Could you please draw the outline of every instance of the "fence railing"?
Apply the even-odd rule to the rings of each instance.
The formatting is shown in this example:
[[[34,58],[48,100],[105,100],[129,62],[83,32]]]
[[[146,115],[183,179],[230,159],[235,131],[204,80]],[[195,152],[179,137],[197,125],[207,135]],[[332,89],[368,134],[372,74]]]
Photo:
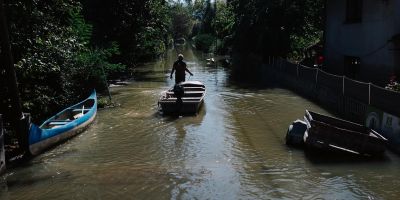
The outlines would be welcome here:
[[[325,101],[329,104],[337,109],[344,109],[351,106],[357,107],[353,113],[361,112],[366,109],[366,106],[372,106],[396,116],[400,116],[400,93],[383,88],[373,84],[358,81],[342,76],[334,75],[317,68],[313,68],[291,63],[281,58],[271,58],[272,62],[268,64],[277,72],[281,75],[279,78],[285,80],[285,84],[289,84],[294,87],[312,96],[316,97]],[[332,97],[332,101],[328,99]]]

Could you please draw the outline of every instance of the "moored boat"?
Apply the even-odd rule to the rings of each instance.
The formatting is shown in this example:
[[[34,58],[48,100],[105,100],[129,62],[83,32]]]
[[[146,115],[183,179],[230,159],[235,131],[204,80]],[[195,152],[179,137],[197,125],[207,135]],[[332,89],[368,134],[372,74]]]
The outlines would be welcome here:
[[[375,131],[362,125],[336,118],[327,116],[306,110],[305,117],[305,121],[307,125],[307,129],[304,135],[304,143],[309,147],[320,149],[324,151],[336,152],[364,156],[380,156],[385,152],[387,139]]]
[[[158,103],[162,110],[163,114],[196,114],[203,103],[206,92],[206,89],[204,84],[198,81],[188,81],[177,84],[173,87],[167,91],[163,92],[158,102]]]
[[[38,126],[34,124],[31,124],[29,132],[29,153],[32,155],[36,155],[42,152],[46,149],[57,144],[82,132],[94,119],[96,115],[97,111],[97,97],[95,89],[90,96],[86,99],[74,105],[67,108],[45,121],[42,125]]]

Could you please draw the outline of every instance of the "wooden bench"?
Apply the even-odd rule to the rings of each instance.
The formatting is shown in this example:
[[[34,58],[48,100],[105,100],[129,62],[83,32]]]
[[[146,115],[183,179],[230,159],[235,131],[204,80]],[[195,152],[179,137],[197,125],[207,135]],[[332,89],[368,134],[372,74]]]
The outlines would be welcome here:
[[[52,120],[54,121],[50,121],[49,124],[50,125],[59,125],[57,126],[62,125],[63,125],[67,124],[71,122],[71,120]]]
[[[185,93],[187,91],[205,91],[205,88],[203,87],[185,87],[184,89]]]
[[[90,109],[77,109],[73,109],[72,112],[82,112],[82,110],[85,112],[86,111],[90,111]]]
[[[204,93],[204,91],[185,91],[185,94],[200,94]],[[173,91],[169,91],[166,93],[170,94],[174,94],[174,92]]]

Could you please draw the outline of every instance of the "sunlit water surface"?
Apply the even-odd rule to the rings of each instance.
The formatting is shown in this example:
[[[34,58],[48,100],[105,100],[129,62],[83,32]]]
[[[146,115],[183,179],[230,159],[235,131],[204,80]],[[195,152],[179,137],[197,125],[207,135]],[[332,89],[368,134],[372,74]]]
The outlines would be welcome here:
[[[166,60],[147,64],[137,68],[135,81],[126,87],[113,88],[112,93],[114,100],[120,103],[121,107],[99,111],[96,120],[89,129],[71,140],[33,159],[20,167],[11,169],[1,178],[0,189],[0,199],[193,199],[380,199],[399,199],[400,174],[398,157],[388,152],[385,160],[371,162],[331,160],[327,157],[322,159],[308,156],[302,150],[286,147],[284,139],[288,125],[294,120],[303,117],[305,109],[328,113],[317,105],[285,89],[251,89],[239,86],[229,82],[229,72],[224,68],[206,65],[204,56],[187,49],[183,52],[189,68],[195,75],[190,79],[204,82],[207,88],[204,105],[197,116],[173,117],[162,116],[158,111],[157,101],[161,92],[174,84],[167,76],[177,53],[171,52]]]

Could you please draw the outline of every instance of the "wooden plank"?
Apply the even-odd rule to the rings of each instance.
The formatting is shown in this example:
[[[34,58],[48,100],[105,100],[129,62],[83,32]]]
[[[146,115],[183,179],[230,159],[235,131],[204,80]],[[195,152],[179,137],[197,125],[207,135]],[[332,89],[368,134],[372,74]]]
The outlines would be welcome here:
[[[182,97],[182,100],[200,100],[203,98],[201,97]],[[161,99],[161,101],[168,100],[172,100],[176,101],[178,99],[174,97],[170,97],[170,98]]]
[[[161,101],[160,104],[165,104],[166,103],[170,104],[174,104],[177,102],[175,101]],[[191,103],[197,103],[197,104],[201,102],[202,101],[184,101],[183,103],[184,105],[189,103],[193,104]]]
[[[49,125],[64,125],[69,123],[72,121],[67,121],[61,122],[63,121],[58,121],[56,122],[49,122]]]
[[[82,110],[85,111],[89,111],[92,109],[81,109],[77,108],[79,109],[74,109],[71,111],[76,112],[82,112]]]
[[[185,93],[185,95],[188,94],[202,94],[205,92],[203,91],[185,91],[184,95]],[[167,94],[173,95],[175,93],[173,92],[169,92],[171,91],[167,92]]]

